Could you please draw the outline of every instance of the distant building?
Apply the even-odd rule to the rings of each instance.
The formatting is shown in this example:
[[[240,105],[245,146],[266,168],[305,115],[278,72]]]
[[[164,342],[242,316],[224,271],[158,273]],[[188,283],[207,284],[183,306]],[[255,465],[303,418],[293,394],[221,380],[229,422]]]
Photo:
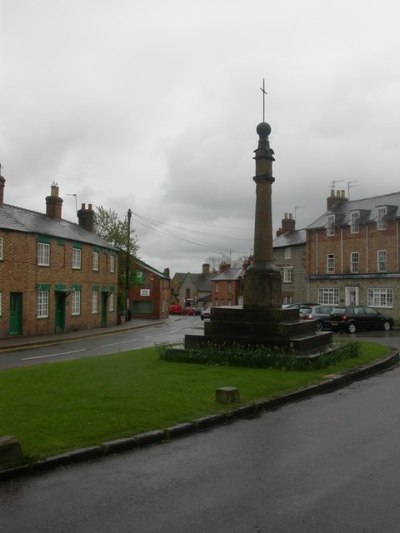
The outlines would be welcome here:
[[[137,318],[143,318],[158,319],[168,317],[168,312],[170,300],[170,282],[169,269],[165,269],[162,273],[140,260],[132,257],[130,269],[133,275],[133,288],[129,289],[130,308],[132,317]]]
[[[235,268],[231,269],[229,264],[222,263],[220,266],[220,272],[212,277],[211,282],[211,305],[216,307],[221,306],[225,306],[242,305],[243,301],[242,286],[245,269],[243,268]]]
[[[208,307],[211,302],[211,276],[209,264],[206,263],[202,265],[202,273],[176,273],[171,282],[171,303],[175,303],[180,305],[183,307]]]
[[[4,203],[5,178],[0,175],[0,337],[42,335],[110,326],[117,323],[117,295],[118,250],[93,233],[94,213],[90,204],[87,209],[84,203],[78,213],[79,225],[62,219],[62,202],[57,184],[53,183],[50,196],[46,196],[46,214],[36,212]]]
[[[400,192],[357,200],[349,201],[345,195],[345,191],[332,191],[327,200],[327,210],[315,221],[307,227],[306,273],[308,284],[308,298],[323,304],[342,306],[353,304],[370,306],[392,315],[397,323],[400,319],[400,228]]]
[[[305,229],[295,230],[295,221],[291,213],[285,213],[281,227],[276,233],[276,237],[273,241],[273,253],[274,263],[281,269],[282,283],[282,304],[308,302],[307,287],[305,281],[305,269],[306,233]]]

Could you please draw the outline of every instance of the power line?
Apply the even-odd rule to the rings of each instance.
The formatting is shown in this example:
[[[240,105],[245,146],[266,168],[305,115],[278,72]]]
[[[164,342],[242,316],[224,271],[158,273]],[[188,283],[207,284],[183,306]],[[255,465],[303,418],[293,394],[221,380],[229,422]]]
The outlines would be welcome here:
[[[202,241],[196,241],[192,239],[187,238],[178,233],[163,229],[154,226],[154,224],[144,217],[132,212],[132,216],[136,217],[136,222],[143,226],[148,228],[170,239],[174,239],[211,250],[219,252],[229,252],[246,255],[248,253],[242,251],[227,249],[217,245]],[[222,237],[220,238],[228,239],[228,237]]]

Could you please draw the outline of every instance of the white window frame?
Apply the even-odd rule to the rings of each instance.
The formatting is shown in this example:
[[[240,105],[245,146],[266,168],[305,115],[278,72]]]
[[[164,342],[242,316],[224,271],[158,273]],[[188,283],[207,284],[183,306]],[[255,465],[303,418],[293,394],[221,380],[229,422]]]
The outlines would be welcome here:
[[[0,260],[3,260],[4,258],[3,253],[4,241],[3,237],[0,236]]]
[[[377,250],[377,272],[387,272],[387,251],[385,250]]]
[[[334,274],[335,272],[335,254],[327,254],[326,259],[326,273],[330,274]]]
[[[92,304],[92,314],[98,314],[99,310],[99,291],[97,290],[92,290],[91,302]]]
[[[350,257],[350,269],[351,273],[359,273],[359,268],[360,256],[359,252],[351,252]]]
[[[50,243],[38,242],[37,245],[37,262],[38,266],[50,266]]]
[[[284,267],[283,270],[283,282],[286,283],[292,283],[293,281],[293,267]]]
[[[393,288],[369,288],[367,295],[367,305],[371,307],[380,308],[393,308]]]
[[[284,254],[284,259],[291,259],[292,254],[291,253],[291,247],[285,247]]]
[[[73,316],[77,316],[81,314],[81,291],[77,290],[73,290],[71,293],[71,315]]]
[[[329,238],[329,236],[334,236],[335,234],[335,225],[334,227],[335,221],[335,215],[333,214],[329,215],[327,215],[327,221],[326,234]]]
[[[115,260],[116,256],[114,254],[110,254],[110,273],[115,273]]]
[[[49,314],[49,292],[48,290],[42,291],[39,290],[36,297],[37,301],[37,310],[36,315],[38,319],[47,318],[48,318]]]
[[[378,211],[377,218],[377,230],[385,230],[387,226],[386,224],[386,220],[384,220],[385,215],[386,217],[387,212],[387,208],[386,206],[382,206],[377,208],[377,213]]]
[[[360,212],[358,211],[354,211],[350,213],[351,222],[350,220],[350,233],[352,234],[359,233],[359,224]]]
[[[338,305],[339,301],[339,289],[337,288],[319,288],[318,291],[318,302],[319,304],[328,305]]]
[[[99,252],[94,250],[93,253],[93,271],[99,271],[99,256],[100,256]]]
[[[77,270],[81,269],[82,259],[82,252],[81,248],[76,247],[72,247],[72,269],[77,269]]]
[[[110,293],[109,296],[108,301],[109,299],[109,312],[114,312],[115,306],[115,297],[114,293]]]

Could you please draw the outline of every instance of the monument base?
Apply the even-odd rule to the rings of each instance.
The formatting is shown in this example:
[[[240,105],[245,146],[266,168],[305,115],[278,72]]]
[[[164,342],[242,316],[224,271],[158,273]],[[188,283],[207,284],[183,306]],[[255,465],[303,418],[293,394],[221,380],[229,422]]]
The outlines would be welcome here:
[[[234,307],[220,307],[212,308],[210,321],[205,323],[204,336],[196,335],[185,335],[185,349],[192,349],[209,346],[217,346],[224,347],[241,346],[247,349],[251,347],[266,347],[292,351],[296,354],[308,354],[324,351],[330,346],[332,336],[331,332],[316,332],[316,321],[298,319],[298,310],[269,307],[270,308],[253,308],[236,306]]]

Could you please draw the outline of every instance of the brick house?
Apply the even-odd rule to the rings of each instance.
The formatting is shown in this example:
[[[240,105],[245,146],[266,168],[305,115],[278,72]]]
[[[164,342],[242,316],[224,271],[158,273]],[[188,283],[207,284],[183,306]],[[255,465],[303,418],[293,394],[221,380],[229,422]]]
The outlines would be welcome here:
[[[216,307],[221,306],[225,306],[242,305],[243,301],[243,296],[242,292],[243,286],[243,277],[245,272],[245,268],[230,268],[229,264],[222,263],[220,266],[220,272],[211,278],[211,305]]]
[[[206,263],[202,265],[202,273],[176,273],[171,282],[171,302],[176,303],[182,306],[200,307],[204,308],[209,306],[211,302],[211,280],[210,265]]]
[[[41,335],[110,326],[117,324],[117,304],[116,299],[118,263],[118,250],[93,233],[94,213],[90,204],[86,210],[84,203],[78,213],[79,225],[62,219],[62,200],[59,196],[59,187],[54,183],[51,188],[51,195],[46,198],[46,214],[29,210],[4,203],[5,179],[0,175],[0,337]]]
[[[346,306],[352,304],[367,305],[392,315],[396,322],[400,320],[400,308],[397,304],[400,300],[400,192],[358,200],[350,201],[345,197],[345,191],[332,191],[327,200],[327,211],[307,227],[306,273],[308,285],[308,298],[326,304]]]
[[[133,274],[134,283],[132,288],[129,293],[130,306],[132,317],[156,319],[168,317],[169,313],[170,291],[170,282],[169,269],[165,269],[163,273],[160,272],[139,259],[132,257],[130,267]]]
[[[282,277],[282,304],[295,303],[303,303],[308,301],[307,289],[305,281],[305,271],[304,267],[306,248],[306,229],[295,230],[295,221],[291,213],[285,213],[281,227],[276,233],[276,237],[273,241],[273,255],[274,263],[280,268]]]

